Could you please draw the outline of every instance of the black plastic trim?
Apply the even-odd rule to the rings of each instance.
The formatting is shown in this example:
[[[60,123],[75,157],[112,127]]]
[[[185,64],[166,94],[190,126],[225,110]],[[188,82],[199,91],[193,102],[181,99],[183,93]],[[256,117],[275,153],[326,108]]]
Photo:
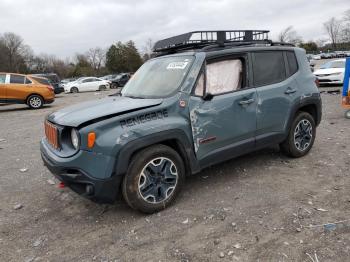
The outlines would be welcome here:
[[[115,166],[116,176],[121,176],[126,174],[129,164],[133,154],[139,150],[155,144],[161,143],[165,143],[171,140],[175,140],[180,148],[181,152],[179,152],[182,156],[184,158],[185,164],[189,169],[189,173],[192,174],[199,172],[200,168],[197,160],[194,153],[193,146],[183,131],[179,129],[172,129],[174,130],[161,131],[132,141],[123,146],[117,156]]]

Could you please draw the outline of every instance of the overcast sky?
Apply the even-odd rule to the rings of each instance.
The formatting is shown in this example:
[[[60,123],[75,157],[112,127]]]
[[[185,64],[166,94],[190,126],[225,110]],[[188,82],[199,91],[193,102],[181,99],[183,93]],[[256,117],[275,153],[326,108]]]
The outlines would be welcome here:
[[[291,1],[275,0],[175,0],[130,0],[126,1],[114,0],[0,0],[0,33],[11,31],[22,36],[27,44],[31,46],[35,53],[48,53],[63,58],[73,55],[78,52],[84,52],[90,48],[96,46],[107,47],[117,41],[134,40],[138,48],[141,50],[148,38],[155,40],[190,31],[197,30],[230,29],[266,29],[271,31],[271,36],[275,37],[281,29],[291,25],[304,40],[315,40],[326,37],[324,33],[322,24],[332,16],[340,18],[345,10],[350,9],[350,0],[295,0]]]

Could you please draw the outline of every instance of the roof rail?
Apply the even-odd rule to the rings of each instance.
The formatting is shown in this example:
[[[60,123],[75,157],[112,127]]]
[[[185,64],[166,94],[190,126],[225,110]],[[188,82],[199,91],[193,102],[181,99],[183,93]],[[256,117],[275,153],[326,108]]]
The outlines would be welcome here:
[[[225,31],[219,30],[221,31],[195,31],[164,39],[156,42],[153,48],[153,52],[163,52],[180,50],[189,49],[196,49],[204,47],[210,45],[216,44],[220,46],[224,46],[229,43],[243,43],[256,44],[260,43],[271,44],[271,40],[268,39],[269,30],[233,30]]]

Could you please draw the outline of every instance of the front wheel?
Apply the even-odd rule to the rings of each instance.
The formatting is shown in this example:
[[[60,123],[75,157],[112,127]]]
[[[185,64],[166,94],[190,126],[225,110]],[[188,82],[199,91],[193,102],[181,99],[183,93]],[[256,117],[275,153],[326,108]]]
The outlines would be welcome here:
[[[80,90],[76,87],[72,87],[70,91],[72,93],[78,93],[79,91]]]
[[[287,155],[291,157],[301,157],[305,155],[309,152],[312,147],[315,140],[316,134],[316,127],[315,122],[313,118],[309,113],[305,112],[298,112],[292,123],[287,139],[281,143],[281,150]]]
[[[185,169],[182,159],[176,151],[169,147],[164,145],[155,145],[141,151],[134,156],[131,162],[127,173],[123,181],[122,189],[124,198],[130,207],[145,213],[153,213],[164,209],[170,205],[176,197],[180,190],[185,179]]]
[[[44,103],[43,98],[41,96],[37,95],[32,95],[28,97],[27,102],[28,106],[33,109],[38,109],[42,107]]]

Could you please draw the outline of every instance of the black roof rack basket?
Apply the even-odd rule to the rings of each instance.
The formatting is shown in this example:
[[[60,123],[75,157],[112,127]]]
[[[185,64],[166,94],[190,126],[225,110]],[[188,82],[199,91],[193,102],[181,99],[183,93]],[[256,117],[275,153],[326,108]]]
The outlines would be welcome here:
[[[272,42],[268,38],[269,30],[231,30],[229,31],[195,31],[172,37],[161,40],[155,43],[153,50],[155,52],[163,52],[179,50],[184,49],[196,49],[215,44],[223,46],[230,43],[245,43],[249,44],[260,43],[271,44]]]

